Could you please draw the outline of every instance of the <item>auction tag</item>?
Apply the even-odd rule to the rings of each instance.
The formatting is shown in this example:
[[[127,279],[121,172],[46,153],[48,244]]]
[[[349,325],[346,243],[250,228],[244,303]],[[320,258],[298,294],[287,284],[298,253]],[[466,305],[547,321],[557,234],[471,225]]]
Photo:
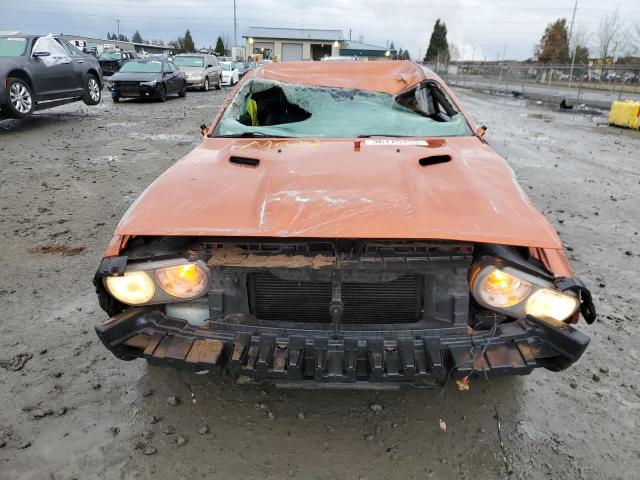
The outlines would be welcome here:
[[[386,146],[390,145],[395,146],[428,146],[428,142],[424,140],[397,139],[396,139],[368,139],[364,141],[364,145],[377,146]]]

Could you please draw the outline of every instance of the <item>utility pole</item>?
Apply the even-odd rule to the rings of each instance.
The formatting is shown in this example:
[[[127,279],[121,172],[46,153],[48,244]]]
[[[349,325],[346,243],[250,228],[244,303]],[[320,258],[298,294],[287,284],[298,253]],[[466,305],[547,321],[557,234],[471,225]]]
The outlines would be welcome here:
[[[572,83],[572,79],[575,61],[577,50],[577,42],[574,46],[574,51],[572,57],[572,61],[570,70],[568,90],[567,93],[569,95]],[[574,6],[568,41],[570,46],[571,44],[572,33],[577,9],[578,0],[576,0]]]
[[[116,19],[117,25],[117,35],[119,41],[120,39],[120,19]]]
[[[232,46],[236,46],[237,44],[237,26],[236,7],[236,0],[234,0],[233,3],[233,12],[234,32],[234,45]]]

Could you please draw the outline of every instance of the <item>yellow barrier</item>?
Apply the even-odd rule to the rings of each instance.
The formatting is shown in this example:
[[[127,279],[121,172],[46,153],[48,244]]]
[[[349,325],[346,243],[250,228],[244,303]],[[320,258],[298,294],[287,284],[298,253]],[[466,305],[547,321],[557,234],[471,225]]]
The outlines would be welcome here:
[[[640,102],[636,102],[629,100],[625,101],[614,101],[612,104],[608,119],[609,124],[632,129],[640,130]]]

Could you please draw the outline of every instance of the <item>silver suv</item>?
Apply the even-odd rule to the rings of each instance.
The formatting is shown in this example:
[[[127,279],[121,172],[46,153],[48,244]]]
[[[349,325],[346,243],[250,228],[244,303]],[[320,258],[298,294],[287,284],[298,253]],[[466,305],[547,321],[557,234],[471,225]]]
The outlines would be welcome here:
[[[197,54],[183,54],[177,55],[174,59],[174,64],[178,66],[185,74],[187,82],[188,88],[199,88],[205,91],[209,90],[210,86],[215,86],[216,89],[220,89],[222,84],[221,68],[216,57],[209,54]]]

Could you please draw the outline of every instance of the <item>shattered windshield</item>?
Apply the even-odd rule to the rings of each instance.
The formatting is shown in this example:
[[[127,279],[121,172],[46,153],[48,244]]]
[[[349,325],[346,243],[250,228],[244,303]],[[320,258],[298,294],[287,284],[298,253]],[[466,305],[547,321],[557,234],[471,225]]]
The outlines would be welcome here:
[[[0,57],[15,57],[24,55],[26,48],[27,43],[27,39],[23,37],[0,37]]]
[[[242,86],[223,115],[213,136],[265,136],[284,137],[345,138],[363,136],[399,136],[422,137],[445,136],[467,136],[472,134],[465,118],[457,112],[443,92],[434,85],[420,86],[397,97],[385,93],[361,90],[293,84],[258,78],[253,78]]]
[[[197,57],[175,57],[174,64],[180,67],[204,67],[204,61],[203,57]]]
[[[121,68],[119,72],[132,73],[160,73],[162,70],[162,61],[150,60],[152,61],[134,61],[125,63]]]

